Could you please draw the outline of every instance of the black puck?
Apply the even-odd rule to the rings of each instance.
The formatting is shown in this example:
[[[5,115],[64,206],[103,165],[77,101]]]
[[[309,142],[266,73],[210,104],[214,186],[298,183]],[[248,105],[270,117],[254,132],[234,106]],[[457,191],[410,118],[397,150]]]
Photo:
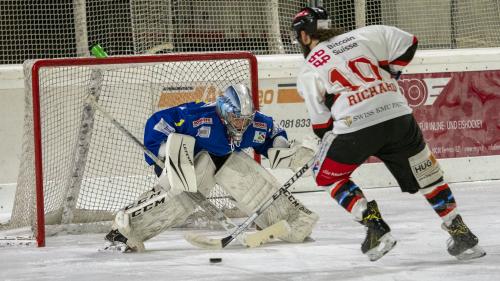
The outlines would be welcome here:
[[[211,258],[209,259],[210,263],[220,263],[222,260],[222,258]]]

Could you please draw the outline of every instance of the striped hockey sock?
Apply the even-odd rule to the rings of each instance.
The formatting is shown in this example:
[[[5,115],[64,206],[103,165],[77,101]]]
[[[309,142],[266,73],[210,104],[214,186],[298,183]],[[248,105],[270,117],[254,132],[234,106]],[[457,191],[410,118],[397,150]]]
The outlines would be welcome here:
[[[338,182],[330,187],[330,196],[334,199],[346,210],[354,215],[356,219],[361,220],[363,211],[365,210],[367,205],[367,201],[362,191],[355,183],[350,180],[345,179]]]
[[[436,213],[443,219],[444,223],[448,225],[453,219],[457,215],[456,207],[456,203],[452,192],[447,183],[441,182],[430,187],[419,190],[424,196],[430,204]]]

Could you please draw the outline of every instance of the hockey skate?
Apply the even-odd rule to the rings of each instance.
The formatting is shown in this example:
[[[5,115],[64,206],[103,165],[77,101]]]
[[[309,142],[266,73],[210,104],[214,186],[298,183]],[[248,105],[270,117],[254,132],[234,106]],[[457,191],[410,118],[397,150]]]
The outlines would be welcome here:
[[[109,232],[105,237],[105,244],[103,248],[98,251],[105,252],[123,252],[121,253],[130,252],[139,252],[144,251],[144,244],[131,241],[132,240],[128,239],[117,230],[115,229]]]
[[[366,237],[361,247],[362,252],[368,256],[371,262],[379,259],[391,250],[395,246],[397,241],[390,233],[390,227],[386,224],[382,218],[376,202],[373,200],[367,203],[367,209],[363,213],[363,217],[361,223],[367,228]]]
[[[118,230],[114,229],[116,230],[111,230],[105,237],[105,244],[103,248],[98,251],[109,252],[128,252],[132,251],[131,247],[130,247],[126,244],[127,242],[127,238],[121,234]]]
[[[478,239],[470,230],[465,224],[459,214],[452,220],[451,226],[446,226],[443,222],[442,228],[448,232],[451,236],[448,240],[448,250],[449,254],[455,257],[460,260],[467,260],[481,257],[487,254],[478,244]]]

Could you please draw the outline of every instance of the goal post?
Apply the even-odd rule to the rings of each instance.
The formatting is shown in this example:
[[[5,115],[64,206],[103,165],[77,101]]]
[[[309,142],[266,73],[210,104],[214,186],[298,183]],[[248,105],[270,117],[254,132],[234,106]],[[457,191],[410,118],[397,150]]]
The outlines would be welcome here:
[[[55,229],[65,231],[65,226],[72,226],[71,232],[85,232],[90,225],[111,220],[115,212],[132,201],[143,192],[152,188],[157,180],[151,167],[147,166],[142,152],[97,111],[93,110],[86,102],[88,94],[95,94],[99,104],[109,112],[137,137],[142,138],[146,119],[155,111],[198,99],[214,100],[228,85],[242,82],[251,89],[255,106],[259,107],[258,92],[257,61],[254,55],[248,52],[219,52],[214,53],[193,53],[158,55],[124,56],[104,58],[76,58],[35,60],[24,63],[26,91],[26,107],[22,157],[14,205],[10,222],[6,225],[0,226],[0,230],[30,227],[39,247],[45,245],[45,225],[56,225]],[[213,195],[213,203],[222,209],[228,206],[219,193]]]

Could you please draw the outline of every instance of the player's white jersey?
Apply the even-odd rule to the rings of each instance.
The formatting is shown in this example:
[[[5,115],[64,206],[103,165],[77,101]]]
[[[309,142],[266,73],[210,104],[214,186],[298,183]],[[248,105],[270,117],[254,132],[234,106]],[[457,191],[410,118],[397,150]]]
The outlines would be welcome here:
[[[384,26],[369,26],[336,36],[329,40],[320,43],[310,52],[298,76],[297,87],[300,95],[304,98],[314,129],[327,128],[333,122],[333,132],[337,134],[353,132],[412,112],[405,98],[400,91],[396,80],[391,75],[401,70],[410,61],[398,60],[412,46],[416,43],[416,38],[412,35],[394,27]]]

